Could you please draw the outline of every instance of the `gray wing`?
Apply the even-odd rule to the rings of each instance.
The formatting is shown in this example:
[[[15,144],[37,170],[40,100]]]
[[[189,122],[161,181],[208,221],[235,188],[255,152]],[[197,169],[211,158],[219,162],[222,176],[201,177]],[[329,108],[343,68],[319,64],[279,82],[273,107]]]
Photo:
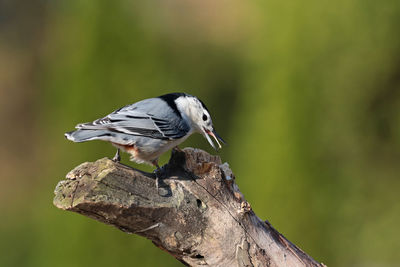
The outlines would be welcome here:
[[[90,123],[80,124],[76,126],[77,129],[98,130],[107,130],[116,133],[167,140],[183,138],[189,131],[191,127],[175,112],[169,106],[166,102],[158,98],[150,98],[124,107],[100,119],[94,121]]]

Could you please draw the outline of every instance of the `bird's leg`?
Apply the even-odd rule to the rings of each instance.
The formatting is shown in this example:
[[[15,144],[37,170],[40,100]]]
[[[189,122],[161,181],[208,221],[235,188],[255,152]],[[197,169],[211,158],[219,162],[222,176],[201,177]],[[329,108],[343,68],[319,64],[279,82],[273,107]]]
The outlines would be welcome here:
[[[156,186],[157,193],[159,190],[159,176],[161,175],[159,175],[161,171],[161,169],[158,164],[158,160],[157,159],[153,161],[152,160],[152,164],[157,168],[154,171],[156,178],[155,182]]]
[[[117,148],[117,151],[115,155],[112,160],[115,162],[120,162],[121,159],[120,154],[120,150],[121,149]]]

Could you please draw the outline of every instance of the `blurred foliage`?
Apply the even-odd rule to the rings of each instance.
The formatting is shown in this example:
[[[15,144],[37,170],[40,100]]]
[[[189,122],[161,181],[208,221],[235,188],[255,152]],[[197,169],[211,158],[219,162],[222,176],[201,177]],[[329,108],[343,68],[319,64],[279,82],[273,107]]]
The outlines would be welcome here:
[[[229,162],[237,177],[237,182],[257,214],[268,220],[288,238],[318,260],[330,266],[396,266],[400,259],[398,255],[400,210],[400,34],[400,2],[395,0],[375,1],[356,0],[331,2],[314,0],[285,2],[275,0],[250,2],[234,1],[83,1],[25,1],[0,1],[0,102],[2,126],[0,153],[0,210],[0,266],[178,266],[182,265],[143,238],[129,235],[78,215],[57,210],[52,204],[53,190],[57,182],[73,167],[84,161],[92,161],[104,156],[113,157],[114,147],[102,142],[73,144],[63,139],[63,133],[70,130],[78,123],[93,120],[124,105],[169,92],[182,91],[195,95],[203,100],[211,111],[216,128],[229,143],[220,153],[223,160]],[[196,146],[215,154],[199,134],[190,138],[181,146]],[[124,154],[124,162],[138,168],[150,171],[149,167],[132,164]],[[164,164],[169,158],[166,154],[161,160]]]

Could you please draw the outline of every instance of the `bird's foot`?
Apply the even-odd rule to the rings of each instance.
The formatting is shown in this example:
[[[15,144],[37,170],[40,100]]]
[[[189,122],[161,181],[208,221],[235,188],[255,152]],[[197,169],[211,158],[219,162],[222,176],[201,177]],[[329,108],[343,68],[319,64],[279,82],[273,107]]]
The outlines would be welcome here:
[[[176,146],[172,149],[175,150],[177,152],[182,152],[184,151],[177,146]]]
[[[115,162],[118,162],[119,163],[121,159],[120,154],[120,149],[118,148],[116,153],[112,160]]]
[[[159,181],[161,178],[161,170],[158,166],[157,169],[156,168],[153,172],[155,175],[155,184],[157,193],[160,195],[159,190]]]
[[[154,163],[153,161],[153,165],[157,167],[156,168],[153,172],[155,175],[155,184],[158,195],[160,195],[159,188],[159,182],[162,176],[162,171],[160,167],[159,166],[157,161],[155,161]]]

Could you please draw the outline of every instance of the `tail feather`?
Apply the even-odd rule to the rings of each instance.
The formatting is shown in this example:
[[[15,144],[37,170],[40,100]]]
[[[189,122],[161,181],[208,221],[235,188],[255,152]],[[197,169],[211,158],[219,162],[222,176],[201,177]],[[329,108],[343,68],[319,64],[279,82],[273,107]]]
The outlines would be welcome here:
[[[77,130],[65,133],[65,137],[69,140],[75,142],[83,142],[93,140],[110,140],[110,138],[114,134],[109,131],[105,130],[80,129]]]

